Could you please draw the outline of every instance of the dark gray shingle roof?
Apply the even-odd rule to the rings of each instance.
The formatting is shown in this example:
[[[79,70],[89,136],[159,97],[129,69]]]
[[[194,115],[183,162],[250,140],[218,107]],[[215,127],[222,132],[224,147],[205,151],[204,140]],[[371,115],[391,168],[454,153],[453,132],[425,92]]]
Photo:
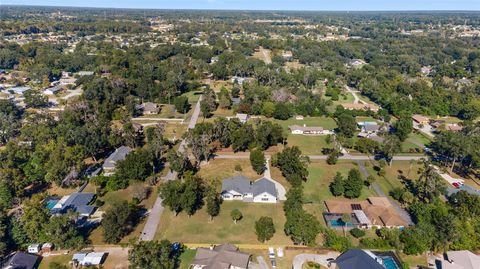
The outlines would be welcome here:
[[[67,212],[65,211],[71,210],[78,213],[82,215],[88,215],[92,214],[95,208],[94,206],[88,205],[94,198],[95,194],[91,193],[72,193],[65,202],[61,210],[63,212]]]
[[[273,196],[277,197],[277,191],[274,183],[271,181],[265,178],[262,178],[262,179],[255,181],[252,186],[254,196],[256,196],[265,192],[266,192],[272,195]]]
[[[232,190],[242,194],[249,193],[253,193],[254,197],[262,193],[266,192],[276,197],[277,195],[275,184],[271,181],[265,178],[260,179],[252,183],[249,179],[243,176],[236,176],[223,180],[222,185],[222,191],[230,191]]]
[[[362,250],[357,249],[353,249],[345,252],[339,256],[336,260],[337,266],[338,264],[339,269],[384,269],[386,268],[379,263],[371,256],[366,252]]]
[[[36,255],[23,252],[17,252],[9,259],[7,263],[3,265],[5,268],[18,269],[32,269],[37,268],[38,264],[40,261],[41,257]]]
[[[104,161],[103,168],[114,168],[117,161],[124,160],[127,154],[128,155],[132,150],[132,149],[126,146],[122,146],[118,148]]]
[[[223,180],[222,185],[222,190],[224,191],[228,191],[233,190],[239,193],[251,193],[251,183],[249,179],[243,176],[236,176]]]

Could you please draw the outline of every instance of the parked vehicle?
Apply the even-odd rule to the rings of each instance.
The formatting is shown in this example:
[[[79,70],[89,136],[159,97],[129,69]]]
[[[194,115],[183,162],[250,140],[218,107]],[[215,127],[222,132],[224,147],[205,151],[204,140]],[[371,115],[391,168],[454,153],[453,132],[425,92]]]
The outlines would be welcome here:
[[[276,268],[277,264],[276,265],[276,260],[275,259],[271,259],[271,262],[272,268]]]
[[[270,259],[274,259],[275,258],[275,254],[274,249],[273,247],[269,247],[268,249],[269,253],[269,257]]]
[[[277,256],[280,257],[284,257],[284,252],[282,248],[280,247],[278,248],[277,249]]]

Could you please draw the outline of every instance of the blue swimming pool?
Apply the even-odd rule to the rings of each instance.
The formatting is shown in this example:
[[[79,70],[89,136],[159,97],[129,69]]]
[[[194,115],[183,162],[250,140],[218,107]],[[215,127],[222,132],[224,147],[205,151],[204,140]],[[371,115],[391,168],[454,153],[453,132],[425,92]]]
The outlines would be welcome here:
[[[353,227],[353,224],[351,222],[347,222],[346,224],[340,220],[336,219],[334,219],[329,221],[330,225],[330,226],[335,227]]]
[[[381,257],[381,258],[383,261],[384,265],[386,269],[400,269],[400,268],[392,257],[388,257],[389,256],[385,257]]]
[[[46,203],[47,210],[48,209],[50,210],[57,204],[58,200],[48,200]]]

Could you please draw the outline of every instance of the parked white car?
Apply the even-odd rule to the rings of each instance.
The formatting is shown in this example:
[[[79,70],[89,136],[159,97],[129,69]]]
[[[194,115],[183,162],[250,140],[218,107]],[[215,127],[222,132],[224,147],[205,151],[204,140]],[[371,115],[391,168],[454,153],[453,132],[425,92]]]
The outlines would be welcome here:
[[[275,252],[273,247],[269,247],[268,249],[269,253],[269,257],[270,259],[274,259],[275,257]]]
[[[277,256],[281,258],[282,257],[284,257],[284,253],[283,248],[279,247],[278,249],[277,247]]]

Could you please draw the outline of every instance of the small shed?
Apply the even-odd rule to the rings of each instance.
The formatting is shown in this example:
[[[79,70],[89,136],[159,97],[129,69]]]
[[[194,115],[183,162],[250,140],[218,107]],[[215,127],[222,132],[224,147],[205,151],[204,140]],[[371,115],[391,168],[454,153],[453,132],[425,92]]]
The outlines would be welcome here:
[[[43,244],[41,249],[43,253],[48,253],[52,251],[53,249],[53,244],[51,243],[45,243]]]
[[[27,250],[29,254],[30,253],[34,253],[35,254],[40,252],[41,246],[40,244],[33,244],[29,245]]]

